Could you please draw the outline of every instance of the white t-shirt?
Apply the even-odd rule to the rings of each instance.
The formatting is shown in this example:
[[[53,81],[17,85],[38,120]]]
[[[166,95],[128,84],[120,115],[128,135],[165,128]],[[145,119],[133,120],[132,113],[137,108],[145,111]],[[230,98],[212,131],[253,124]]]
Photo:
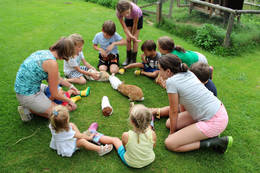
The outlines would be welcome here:
[[[62,156],[65,157],[71,157],[73,153],[77,150],[76,143],[77,138],[74,138],[75,132],[72,128],[73,127],[69,126],[69,131],[64,131],[57,133],[56,132],[51,126],[51,124],[49,124],[49,126],[52,136],[50,144],[50,148],[57,150],[57,154]]]
[[[174,75],[166,80],[166,85],[167,93],[177,93],[179,97],[179,103],[183,105],[188,112],[189,112],[193,119],[197,121],[208,120],[216,114],[220,107],[221,103],[219,99],[213,95],[213,93],[208,90],[199,80],[192,72],[189,71],[187,72],[178,73]]]
[[[73,67],[78,67],[76,66],[80,67],[80,63],[83,58],[84,60],[84,56],[82,51],[81,51],[78,56],[77,56],[74,58],[70,58],[68,61],[64,60],[64,71],[65,75],[69,75],[72,71],[75,71],[75,68]]]

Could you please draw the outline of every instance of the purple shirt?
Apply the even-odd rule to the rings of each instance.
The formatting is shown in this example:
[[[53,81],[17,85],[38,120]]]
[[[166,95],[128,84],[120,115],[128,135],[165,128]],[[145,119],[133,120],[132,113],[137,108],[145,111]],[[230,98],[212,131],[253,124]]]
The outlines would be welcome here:
[[[132,7],[130,15],[126,16],[124,17],[128,19],[140,18],[142,15],[142,10],[134,3],[130,2],[130,3]],[[124,16],[121,16],[118,12],[118,10],[116,14],[118,18],[122,18]]]

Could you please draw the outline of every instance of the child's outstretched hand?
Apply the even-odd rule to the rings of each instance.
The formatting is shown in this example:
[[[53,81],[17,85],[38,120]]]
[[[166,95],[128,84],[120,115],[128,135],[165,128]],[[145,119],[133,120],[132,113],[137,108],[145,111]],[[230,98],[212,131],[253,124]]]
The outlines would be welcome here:
[[[94,80],[98,80],[100,77],[100,73],[96,72],[95,72],[91,74],[91,76]]]

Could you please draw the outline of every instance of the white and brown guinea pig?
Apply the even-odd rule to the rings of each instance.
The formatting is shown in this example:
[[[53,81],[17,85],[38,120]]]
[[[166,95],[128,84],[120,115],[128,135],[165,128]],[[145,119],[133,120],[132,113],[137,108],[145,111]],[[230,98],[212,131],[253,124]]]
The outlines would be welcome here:
[[[135,85],[130,85],[122,83],[122,84],[119,85],[117,89],[120,93],[130,98],[128,99],[131,101],[140,101],[144,100],[142,89]]]
[[[101,104],[102,112],[104,116],[110,116],[112,114],[113,110],[112,106],[110,104],[109,100],[107,96],[103,96]]]
[[[104,71],[99,72],[97,71],[92,70],[94,69],[89,69],[88,72],[93,73],[98,73],[99,77],[99,79],[95,81],[101,81],[102,82],[110,80],[109,79],[109,75],[110,77],[109,73],[108,73]],[[85,75],[85,77],[89,80],[94,80],[91,76]]]

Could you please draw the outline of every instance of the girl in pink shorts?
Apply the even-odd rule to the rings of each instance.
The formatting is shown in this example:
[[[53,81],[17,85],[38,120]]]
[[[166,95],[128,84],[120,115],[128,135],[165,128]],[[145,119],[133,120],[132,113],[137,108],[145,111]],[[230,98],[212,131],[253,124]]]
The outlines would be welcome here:
[[[183,152],[195,150],[201,148],[212,148],[221,153],[225,153],[232,144],[233,140],[231,136],[218,137],[218,135],[224,131],[228,123],[228,115],[224,106],[218,98],[213,95],[199,80],[193,73],[189,71],[187,65],[181,62],[181,60],[176,55],[170,54],[162,56],[159,61],[160,76],[166,80],[166,87],[170,106],[169,113],[169,118],[166,123],[166,127],[170,129],[170,133],[165,142],[167,149],[177,152]],[[185,108],[185,112],[178,113],[179,104]]]

